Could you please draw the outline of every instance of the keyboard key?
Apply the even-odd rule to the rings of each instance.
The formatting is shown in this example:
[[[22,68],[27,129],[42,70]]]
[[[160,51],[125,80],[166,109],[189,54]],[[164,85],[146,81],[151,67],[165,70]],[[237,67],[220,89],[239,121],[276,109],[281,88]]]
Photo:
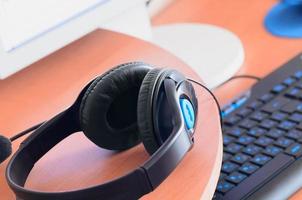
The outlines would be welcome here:
[[[223,155],[223,162],[224,162],[228,160],[232,157],[232,155],[224,152]]]
[[[290,100],[286,98],[282,97],[278,97],[278,98],[267,104],[262,108],[263,111],[268,113],[272,113],[279,110],[280,109],[287,104]]]
[[[271,157],[261,154],[257,154],[259,155],[254,156],[251,161],[252,162],[255,164],[262,166],[263,165],[269,161],[270,159],[271,161]]]
[[[285,136],[291,139],[298,140],[300,138],[302,138],[302,131],[300,130],[295,129],[290,131],[285,135]]]
[[[288,115],[284,113],[278,112],[276,112],[272,114],[271,119],[281,122],[279,121],[282,121],[286,119]]]
[[[302,78],[302,71],[297,71],[294,75],[295,78],[300,79]]]
[[[265,147],[271,144],[272,142],[273,144],[273,139],[263,136],[259,138],[254,142],[254,143],[260,146]]]
[[[283,150],[281,148],[274,146],[270,146],[266,147],[266,148],[263,152],[263,153],[273,157],[282,152]]]
[[[292,98],[298,99],[301,94],[301,89],[294,87],[296,88],[291,88],[290,90],[285,93],[285,96]]]
[[[225,193],[233,188],[235,185],[232,184],[228,182],[224,181],[220,181],[219,183],[218,181],[217,187],[217,191],[223,193]]]
[[[230,162],[226,162],[224,163],[223,164],[221,170],[226,173],[230,173],[237,169],[239,166],[237,164]]]
[[[235,154],[239,152],[243,147],[242,145],[231,143],[233,144],[228,145],[225,149],[225,151],[230,153]]]
[[[261,152],[262,150],[262,148],[258,146],[254,145],[248,145],[248,146],[244,148],[242,152],[247,154],[253,156]]]
[[[237,137],[241,136],[245,131],[245,130],[240,128],[234,127],[236,128],[233,128],[229,130],[226,131],[226,134],[228,134],[232,136]]]
[[[256,122],[252,120],[246,119],[242,121],[239,123],[239,125],[241,128],[250,129],[257,125],[257,122]]]
[[[300,123],[296,126],[296,129],[302,130],[302,122]]]
[[[268,93],[263,95],[258,99],[261,101],[265,103],[266,103],[275,97],[274,96],[272,93]]]
[[[287,131],[294,128],[296,125],[296,123],[286,120],[286,121],[281,122],[278,126],[278,128],[282,129]]]
[[[250,158],[250,157],[244,154],[240,153],[238,154],[236,154],[236,155],[232,157],[232,161],[241,165],[242,164],[249,160]]]
[[[263,105],[263,103],[259,101],[254,101],[247,106],[247,107],[252,109],[255,110],[259,108]]]
[[[251,136],[257,137],[261,136],[267,132],[268,131],[264,129],[259,127],[255,127],[251,129],[246,133]]]
[[[275,127],[277,124],[277,122],[269,119],[265,119],[267,120],[263,120],[260,124],[260,127],[267,129],[271,129]]]
[[[289,118],[289,120],[299,123],[302,122],[302,114],[296,113],[292,114]]]
[[[249,163],[245,163],[244,165],[239,168],[239,171],[249,175],[253,173],[258,169],[259,169],[259,167],[253,164]]]
[[[285,153],[289,154],[290,155],[295,157],[296,158],[300,158],[302,155],[302,144],[296,143],[293,144],[289,147],[286,149]]]
[[[233,142],[235,139],[236,138],[227,135],[223,135],[223,142],[224,146],[226,146]]]
[[[242,108],[244,109],[240,109],[237,113],[236,111],[236,115],[238,115],[242,117],[246,117],[247,116],[253,112],[253,110],[246,108]]]
[[[278,129],[272,129],[265,135],[274,139],[276,139],[284,135],[285,133],[285,131]]]
[[[282,137],[283,138],[279,138],[275,143],[275,145],[279,146],[283,148],[286,148],[291,145],[294,141],[293,140]]]
[[[238,172],[234,172],[231,174],[227,177],[226,176],[226,180],[233,183],[238,184],[244,180],[247,176],[241,173]]]
[[[258,121],[262,121],[268,117],[269,115],[266,113],[261,112],[257,112],[253,114],[249,117],[252,119]]]
[[[286,89],[286,86],[282,84],[277,84],[279,85],[274,86],[272,90],[273,93],[278,94],[282,92]]]
[[[292,101],[281,108],[281,111],[284,112],[291,114],[302,109],[301,103],[299,101],[293,100]]]
[[[289,86],[293,85],[296,81],[297,80],[291,77],[287,78],[282,82],[286,85]]]
[[[253,142],[255,139],[254,137],[246,136],[248,135],[244,135],[240,137],[239,137],[237,141],[237,143],[244,145],[247,145]]]
[[[223,121],[224,123],[225,124],[231,126],[232,126],[239,122],[241,119],[239,116],[233,115],[231,116],[226,118],[225,117]]]

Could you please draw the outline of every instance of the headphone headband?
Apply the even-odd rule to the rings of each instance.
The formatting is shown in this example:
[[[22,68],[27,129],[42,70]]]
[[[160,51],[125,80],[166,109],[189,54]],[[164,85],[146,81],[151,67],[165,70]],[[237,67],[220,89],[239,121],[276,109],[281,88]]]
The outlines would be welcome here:
[[[80,100],[89,85],[85,87],[76,101],[71,107],[56,116],[44,124],[39,128],[21,144],[19,149],[12,158],[7,167],[6,175],[8,183],[11,188],[15,193],[18,199],[23,200],[64,200],[71,199],[78,200],[87,199],[96,200],[100,198],[117,200],[122,199],[138,199],[144,195],[154,190],[175,168],[192,146],[192,135],[185,131],[185,125],[184,120],[181,116],[179,102],[180,94],[175,93],[171,93],[179,84],[178,76],[171,75],[164,82],[164,88],[166,92],[168,100],[171,104],[177,114],[175,119],[177,123],[174,128],[173,132],[155,153],[150,157],[148,161],[138,168],[129,173],[124,176],[103,184],[75,191],[61,192],[55,193],[34,191],[24,188],[25,183],[28,176],[35,163],[57,144],[67,137],[77,132],[81,131],[78,115]],[[115,192],[123,190],[121,193]]]

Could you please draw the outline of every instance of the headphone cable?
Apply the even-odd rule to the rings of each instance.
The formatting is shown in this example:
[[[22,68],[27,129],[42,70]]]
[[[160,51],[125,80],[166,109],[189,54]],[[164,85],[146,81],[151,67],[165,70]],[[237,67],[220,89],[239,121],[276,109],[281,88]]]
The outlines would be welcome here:
[[[43,122],[38,124],[37,124],[17,134],[11,137],[10,140],[12,142],[20,138],[21,137],[22,137],[37,129],[43,124],[45,123]]]

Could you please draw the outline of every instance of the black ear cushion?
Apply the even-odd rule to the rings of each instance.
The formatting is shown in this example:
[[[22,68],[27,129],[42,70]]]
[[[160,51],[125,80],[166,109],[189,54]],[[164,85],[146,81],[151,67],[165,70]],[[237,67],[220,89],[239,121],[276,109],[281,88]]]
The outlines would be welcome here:
[[[141,139],[145,147],[145,148],[150,155],[152,155],[160,146],[157,141],[156,136],[154,133],[152,112],[153,92],[155,88],[155,85],[160,75],[162,70],[160,69],[151,69],[145,77],[141,86],[138,99],[138,103],[137,112],[139,131]]]
[[[137,116],[136,112],[138,95],[140,87],[145,76],[151,68],[149,65],[142,63],[135,62],[121,65],[107,72],[94,80],[88,88],[83,97],[80,107],[80,121],[83,132],[90,140],[100,147],[112,150],[122,150],[130,148],[138,144],[140,140],[138,133]]]

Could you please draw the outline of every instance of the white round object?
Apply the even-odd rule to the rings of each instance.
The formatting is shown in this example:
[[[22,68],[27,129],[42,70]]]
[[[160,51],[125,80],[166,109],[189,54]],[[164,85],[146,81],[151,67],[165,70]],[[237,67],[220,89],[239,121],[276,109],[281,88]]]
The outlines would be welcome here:
[[[208,87],[213,88],[218,86],[235,74],[242,65],[244,58],[244,51],[243,46],[239,38],[228,30],[216,26],[190,23],[183,24],[173,24],[153,27],[153,43],[159,46],[173,54],[182,60],[196,71]]]

